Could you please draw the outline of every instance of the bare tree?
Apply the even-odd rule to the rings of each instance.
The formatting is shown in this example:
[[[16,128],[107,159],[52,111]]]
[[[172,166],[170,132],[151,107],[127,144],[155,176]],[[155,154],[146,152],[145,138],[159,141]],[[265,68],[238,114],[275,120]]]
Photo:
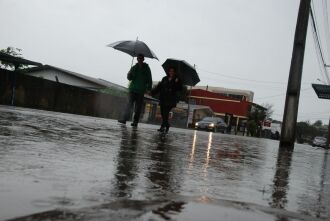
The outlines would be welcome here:
[[[265,110],[266,119],[272,118],[272,116],[274,112],[273,106],[275,105],[268,103],[264,103],[260,106],[262,106],[268,110]]]

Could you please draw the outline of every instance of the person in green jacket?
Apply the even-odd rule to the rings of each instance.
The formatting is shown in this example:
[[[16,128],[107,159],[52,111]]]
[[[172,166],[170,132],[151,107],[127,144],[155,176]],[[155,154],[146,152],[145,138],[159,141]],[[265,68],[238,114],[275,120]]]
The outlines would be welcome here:
[[[129,119],[131,111],[134,105],[135,105],[133,121],[130,126],[137,127],[139,120],[143,103],[144,95],[147,91],[149,94],[152,86],[152,80],[151,71],[148,64],[144,62],[144,54],[138,54],[137,59],[138,62],[131,68],[127,75],[127,79],[130,81],[129,88],[129,94],[128,103],[124,112],[121,119],[118,120],[119,123],[126,124],[126,121]]]

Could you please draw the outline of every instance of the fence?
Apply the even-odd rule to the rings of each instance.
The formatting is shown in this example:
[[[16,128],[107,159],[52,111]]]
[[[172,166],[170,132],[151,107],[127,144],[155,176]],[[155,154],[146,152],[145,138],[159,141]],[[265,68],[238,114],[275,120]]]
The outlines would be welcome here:
[[[118,119],[126,103],[126,98],[98,92],[78,87],[55,82],[10,71],[0,69],[0,104],[8,105],[12,105],[24,107],[54,111],[92,116]]]

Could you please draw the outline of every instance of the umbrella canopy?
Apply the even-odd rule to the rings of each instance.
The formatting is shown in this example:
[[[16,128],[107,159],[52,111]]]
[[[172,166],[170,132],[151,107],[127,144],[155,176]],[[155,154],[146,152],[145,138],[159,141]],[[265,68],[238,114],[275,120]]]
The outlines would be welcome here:
[[[132,56],[132,57],[136,57],[139,54],[143,54],[144,56],[145,57],[158,59],[154,52],[142,41],[137,40],[133,41],[129,40],[123,40],[125,41],[120,41],[109,44],[107,46],[126,53]]]
[[[176,73],[178,77],[184,85],[193,86],[195,86],[200,80],[198,74],[193,66],[183,60],[173,59],[167,59],[162,65],[162,66],[166,73],[170,67],[174,67],[176,69]]]

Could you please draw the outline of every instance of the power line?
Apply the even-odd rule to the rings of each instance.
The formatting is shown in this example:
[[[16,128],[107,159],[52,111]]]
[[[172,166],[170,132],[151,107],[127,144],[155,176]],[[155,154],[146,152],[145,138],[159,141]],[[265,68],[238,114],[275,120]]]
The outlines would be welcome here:
[[[326,37],[325,39],[327,47],[328,57],[329,59],[330,57],[330,37],[329,20],[328,11],[327,0],[323,0],[322,3],[323,12],[324,16],[323,19],[324,17],[324,24]]]
[[[308,121],[311,120],[326,120],[326,121],[330,118],[325,116],[326,117],[311,116],[313,117],[303,117],[305,118],[309,118]],[[302,118],[301,115],[300,117],[298,113],[298,119],[299,117]]]
[[[317,22],[315,17],[314,15],[315,10],[314,5],[312,0],[312,6],[310,10],[310,13],[312,26],[313,32],[312,30],[315,45],[316,49],[317,58],[320,66],[321,71],[324,75],[325,76],[328,83],[330,84],[330,80],[327,72],[325,59],[324,58],[320,40],[317,26]],[[323,75],[322,78],[323,80]]]
[[[299,113],[298,114],[298,118],[299,118],[302,120],[299,120],[300,122],[303,121],[318,120],[323,120],[327,121],[329,118],[329,116],[322,116],[316,115],[304,116]],[[273,113],[271,114],[275,116],[275,118],[282,118],[283,114],[281,113]],[[304,118],[306,119],[304,120],[303,120],[300,118]],[[308,120],[306,120],[307,119],[308,117]]]
[[[269,98],[278,97],[286,95],[286,93],[280,93],[282,94],[278,94],[264,97],[258,98],[254,98],[256,99],[260,100],[258,99],[264,99]],[[312,88],[305,88],[300,90],[302,91],[301,92],[309,90],[312,90]]]
[[[311,19],[310,21],[312,28],[312,32],[314,41],[314,45],[317,58],[318,64],[319,62],[319,67],[321,72],[320,75],[321,79],[325,80],[323,75],[325,75],[326,69],[324,65],[325,62],[322,55],[322,51],[320,45],[320,43],[318,37],[316,25],[316,20],[315,22],[313,11],[314,7],[313,1],[312,3],[312,7],[310,10]]]
[[[227,75],[211,71],[205,70],[206,69],[196,68],[199,70],[203,72],[227,78],[239,80],[244,81],[252,82],[256,83],[269,84],[287,84],[287,82],[283,82],[269,81],[252,80],[251,79],[236,77],[231,75]],[[306,82],[304,83],[302,84],[311,84]]]
[[[223,77],[234,79],[246,81],[253,82],[263,83],[278,84],[282,84],[285,82],[281,82],[267,81],[251,80],[251,79],[236,77],[232,76],[219,73],[209,71],[199,68],[198,69],[207,73],[215,75],[219,75]]]
[[[251,87],[255,89],[256,88],[264,88],[268,90],[274,90],[278,91],[281,90],[285,90],[284,85],[272,85],[262,84],[254,82],[239,82],[235,81],[235,78],[232,82],[232,80],[226,80],[214,78],[207,77],[203,77],[203,79],[211,80],[214,82],[221,82],[221,84],[232,84],[236,85],[233,87],[238,87],[243,88],[243,87],[247,89],[247,90],[251,90],[246,88],[250,88],[252,88]],[[209,86],[211,86],[210,83]],[[242,86],[243,85],[245,86]]]
[[[322,47],[323,43],[322,45],[322,39],[320,37],[319,27],[316,16],[315,15],[316,10],[315,9],[314,5],[314,1],[312,1],[310,12],[310,16],[311,14],[313,28],[315,29],[316,39],[318,44],[317,44],[319,49],[323,64],[326,64],[324,57],[324,51]]]
[[[320,115],[325,115],[329,116],[330,110],[329,111],[315,112],[301,113],[299,114],[302,115],[317,115],[315,114]]]

